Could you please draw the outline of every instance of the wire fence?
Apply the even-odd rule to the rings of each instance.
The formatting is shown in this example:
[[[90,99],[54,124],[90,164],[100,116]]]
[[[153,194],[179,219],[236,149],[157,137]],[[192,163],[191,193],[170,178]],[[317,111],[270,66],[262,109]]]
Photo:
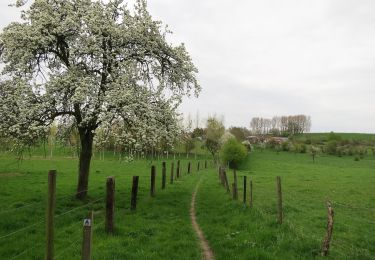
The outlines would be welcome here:
[[[358,205],[352,205],[334,200],[330,200],[321,196],[316,194],[312,188],[308,187],[304,192],[307,192],[314,202],[303,200],[300,193],[288,189],[283,189],[282,195],[283,215],[289,214],[294,217],[287,219],[283,219],[283,224],[288,226],[297,236],[305,240],[311,240],[320,245],[321,245],[324,239],[325,232],[318,236],[317,234],[311,233],[306,234],[301,227],[297,227],[294,221],[302,217],[298,213],[298,206],[302,204],[304,208],[309,207],[316,210],[317,199],[322,206],[321,211],[326,214],[327,210],[323,205],[329,200],[331,205],[335,210],[335,215],[340,217],[335,219],[335,224],[339,230],[336,233],[334,242],[331,243],[331,249],[339,255],[347,257],[347,251],[360,252],[358,255],[362,255],[371,256],[371,250],[362,246],[355,241],[354,242],[343,240],[343,233],[340,232],[340,227],[344,227],[352,233],[353,229],[357,229],[358,234],[372,236],[374,231],[363,225],[366,224],[374,225],[375,222],[368,218],[374,217],[375,208]],[[261,217],[269,221],[275,221],[277,210],[275,206],[277,202],[276,186],[268,180],[264,178],[258,182],[251,178],[253,182],[252,191],[253,195],[252,210],[259,213]],[[243,188],[243,182],[237,172],[237,177],[238,181],[237,186],[239,187],[238,192],[241,193],[238,197],[242,202]],[[227,171],[227,178],[229,182],[235,179]],[[246,198],[247,202],[249,198],[249,190],[247,190]],[[234,187],[230,186],[230,195],[233,196],[232,191]],[[248,176],[248,173],[243,172],[243,176]],[[344,222],[345,218],[349,218],[348,222]],[[349,221],[355,225],[348,224]],[[324,221],[321,226],[325,226]],[[219,179],[218,183],[222,184]],[[261,200],[256,198],[261,197]],[[249,184],[249,177],[247,181]],[[305,219],[300,221],[307,221]]]
[[[67,253],[71,250],[77,250],[78,246],[82,245],[82,220],[89,210],[93,210],[94,219],[98,219],[105,218],[97,224],[94,224],[92,231],[102,228],[106,222],[105,216],[106,208],[104,204],[106,195],[105,184],[103,181],[103,186],[83,190],[83,191],[71,193],[65,193],[54,197],[55,203],[62,207],[67,208],[63,211],[53,215],[53,220],[56,221],[61,220],[63,225],[56,228],[55,237],[54,235],[56,241],[61,240],[57,249],[54,259],[64,259]],[[36,243],[15,254],[8,257],[10,259],[22,259],[28,256],[42,258],[43,256],[34,254],[41,254],[45,251],[40,249],[45,247],[45,243],[44,239],[39,239]],[[45,218],[42,218],[28,225],[0,236],[0,241],[23,233],[31,229],[47,223]],[[96,196],[100,195],[100,198],[96,197],[82,203],[84,204],[68,208],[68,205],[64,205],[64,203],[67,199],[74,199],[78,194],[87,192],[95,193]],[[14,208],[10,208],[0,211],[0,215],[11,214],[17,211],[34,206],[40,208],[43,203],[47,204],[47,200],[42,199],[41,201],[33,202]],[[180,180],[187,172],[187,168],[181,162],[180,169]],[[132,177],[128,175],[115,176],[118,181],[122,182],[131,178]],[[126,196],[121,196],[122,199],[116,199],[116,205],[121,204],[125,204]],[[167,169],[167,183],[169,183],[169,170]],[[79,215],[83,216],[78,221],[75,217]],[[73,219],[66,217],[72,213]],[[68,245],[64,245],[63,241],[69,241]],[[12,204],[15,205],[20,204],[24,202],[19,202]],[[204,165],[201,165],[201,170],[204,169]],[[175,173],[176,171],[176,164],[175,162]],[[39,238],[37,233],[35,236]],[[149,181],[146,182],[149,186]],[[85,210],[86,214],[82,212]]]

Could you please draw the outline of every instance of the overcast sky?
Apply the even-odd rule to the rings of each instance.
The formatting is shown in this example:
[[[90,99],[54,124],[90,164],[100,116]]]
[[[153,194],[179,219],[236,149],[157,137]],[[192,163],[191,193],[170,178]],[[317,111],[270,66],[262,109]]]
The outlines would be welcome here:
[[[250,118],[257,116],[268,117],[275,115],[304,114],[312,116],[312,131],[361,132],[375,132],[375,0],[282,0],[235,0],[149,0],[149,9],[153,17],[164,22],[175,33],[170,37],[173,42],[184,42],[199,70],[199,81],[202,87],[202,91],[198,99],[193,98],[185,100],[180,110],[195,117],[198,110],[201,119],[210,114],[224,115],[226,126],[236,125],[249,127]],[[7,6],[12,0],[0,0],[0,28],[19,17],[19,10]]]

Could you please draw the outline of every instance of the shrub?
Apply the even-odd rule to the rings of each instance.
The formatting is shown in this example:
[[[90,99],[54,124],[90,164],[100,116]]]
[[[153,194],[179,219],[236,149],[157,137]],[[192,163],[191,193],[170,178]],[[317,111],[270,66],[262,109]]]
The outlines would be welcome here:
[[[328,136],[328,140],[331,141],[341,141],[342,139],[343,138],[339,135],[334,133],[335,132],[330,132]]]
[[[327,143],[326,152],[331,155],[335,155],[337,151],[337,142],[335,141],[330,141]]]
[[[290,151],[291,146],[290,142],[283,142],[281,146],[283,152],[284,151]]]
[[[223,145],[220,152],[221,158],[224,163],[229,163],[229,167],[232,168],[237,168],[239,164],[240,163],[246,159],[248,153],[246,147],[239,142],[234,138],[229,138]]]
[[[307,146],[305,144],[301,144],[299,152],[302,153],[306,153],[307,149]]]

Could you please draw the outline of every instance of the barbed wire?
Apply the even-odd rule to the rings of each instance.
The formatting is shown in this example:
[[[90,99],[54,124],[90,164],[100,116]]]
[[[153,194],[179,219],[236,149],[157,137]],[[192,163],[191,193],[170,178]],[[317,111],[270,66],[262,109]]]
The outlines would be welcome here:
[[[66,252],[74,246],[76,246],[80,244],[81,243],[77,243],[83,238],[81,237],[79,237],[79,238],[75,240],[70,244],[69,245],[64,247],[64,248],[60,253],[55,256],[55,259],[57,259],[64,255]]]
[[[22,206],[20,207],[8,209],[1,211],[0,210],[0,215],[7,213],[12,212],[25,208],[29,207],[33,205],[35,205],[46,201],[42,200],[41,201],[35,202],[30,203]],[[17,202],[17,203],[12,204],[14,205],[19,203],[23,203],[21,202]]]
[[[87,203],[81,206],[76,207],[72,209],[62,213],[58,215],[55,215],[54,218],[56,219],[60,217],[75,211],[79,209],[85,208],[86,207],[90,205],[100,201],[104,199],[102,198],[95,200]]]
[[[44,219],[39,221],[22,228],[18,229],[19,230],[14,231],[2,236],[0,236],[0,240],[4,238],[9,237],[22,231],[28,230],[30,228],[36,226],[45,222],[45,220]],[[64,212],[58,215],[55,215],[54,218],[56,219],[67,214],[82,208],[84,208],[103,199],[104,198],[101,198],[94,201],[89,202],[81,206],[76,207],[70,210]]]
[[[11,260],[16,259],[21,256],[25,254],[31,250],[37,248],[35,247],[40,246],[40,244],[36,245],[33,245],[35,246],[29,247],[29,248],[14,256],[9,259]]]
[[[11,236],[20,232],[28,229],[32,227],[36,226],[45,222],[44,218],[43,220],[42,220],[38,222],[36,222],[30,225],[25,227],[9,233],[5,235],[1,236],[0,235],[0,240],[7,237]]]

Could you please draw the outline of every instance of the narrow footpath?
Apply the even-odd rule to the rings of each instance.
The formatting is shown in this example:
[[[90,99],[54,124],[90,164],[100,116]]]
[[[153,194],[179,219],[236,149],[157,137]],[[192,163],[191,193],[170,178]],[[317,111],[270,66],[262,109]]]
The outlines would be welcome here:
[[[202,259],[207,260],[212,260],[214,259],[214,255],[210,247],[209,246],[208,242],[205,237],[203,232],[199,226],[196,220],[196,216],[195,205],[196,196],[201,180],[199,180],[192,195],[190,211],[191,220],[193,228],[195,231],[199,239],[201,248],[202,250]]]

